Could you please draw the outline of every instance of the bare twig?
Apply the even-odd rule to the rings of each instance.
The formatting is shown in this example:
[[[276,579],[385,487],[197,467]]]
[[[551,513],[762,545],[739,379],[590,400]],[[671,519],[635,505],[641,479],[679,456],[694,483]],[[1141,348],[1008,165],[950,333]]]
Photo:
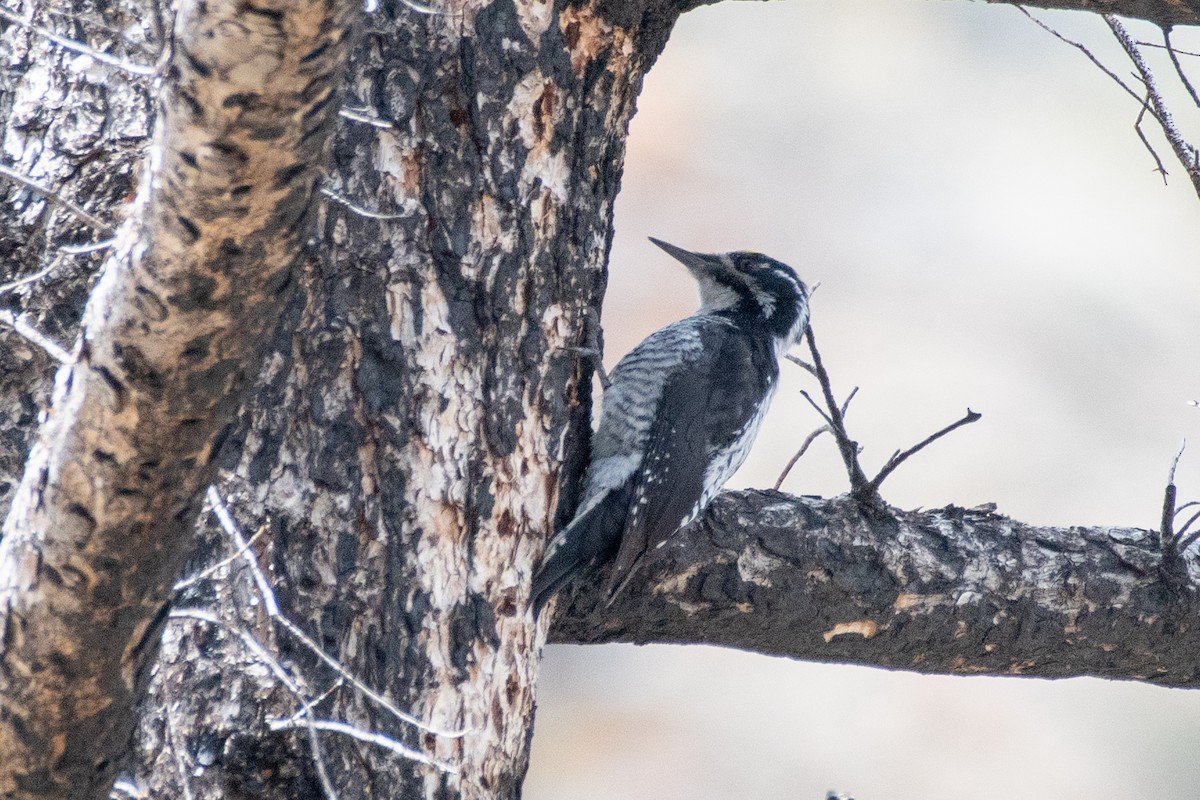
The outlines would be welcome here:
[[[822,414],[828,421],[836,441],[851,483],[852,494],[859,500],[875,508],[881,508],[883,504],[877,493],[867,480],[858,459],[858,445],[849,438],[845,427],[844,416],[835,399],[828,374],[824,367],[816,342],[811,324],[807,331],[806,336],[818,380],[824,397],[826,410]]]
[[[1200,501],[1190,501],[1176,507],[1175,514],[1176,516],[1188,507],[1192,507],[1200,505]]]
[[[316,719],[311,723],[316,729],[343,734],[352,738],[381,747],[409,759],[435,767],[447,773],[456,773],[458,770],[456,766],[430,757],[382,734],[361,729],[340,721]],[[288,730],[300,727],[305,723],[298,723],[289,718],[267,720],[268,727],[273,731]]]
[[[1106,75],[1116,83],[1128,94],[1141,104],[1141,97],[1114,72],[1106,66],[1084,45],[1066,37],[1050,26],[1032,15],[1024,6],[1017,6],[1018,10],[1041,28],[1062,42],[1077,49],[1082,53],[1097,67]],[[1155,111],[1151,110],[1152,115],[1156,115]]]
[[[814,366],[791,354],[789,353],[783,355],[785,359],[798,366],[815,376],[816,376],[816,370]]]
[[[877,490],[883,481],[902,463],[910,457],[935,441],[962,426],[973,423],[981,418],[981,414],[968,409],[964,417],[936,432],[912,447],[902,452],[895,453],[887,462],[871,482],[871,486]]]
[[[262,570],[239,525],[233,517],[220,493],[215,486],[210,485],[206,492],[206,500],[224,530],[233,540],[238,553],[246,560],[263,602],[268,616],[274,619],[281,615],[273,589]]]
[[[270,652],[249,632],[229,624],[212,613],[199,609],[185,609],[173,609],[169,614],[169,619],[186,619],[204,622],[222,629],[238,637],[249,652],[269,669],[284,686],[302,703],[306,700],[306,692]],[[338,800],[338,794],[328,774],[324,761],[323,752],[311,712],[308,712],[304,726],[308,731],[311,755],[325,794],[328,800]]]
[[[252,548],[254,544],[266,530],[265,526],[258,529],[249,539],[245,541],[236,549],[234,553],[194,574],[177,582],[172,589],[177,592],[201,581],[241,558],[246,551]]]
[[[33,283],[48,275],[60,265],[55,261],[45,267],[31,274],[4,284],[0,284],[0,297],[22,286]]]
[[[129,780],[120,779],[114,782],[112,791],[109,796],[115,800],[119,800],[120,797],[128,797],[137,800],[143,800],[146,796],[145,791]]]
[[[1172,460],[1168,473],[1167,483],[1165,488],[1160,525],[1160,542],[1165,550],[1174,551],[1177,540],[1174,527],[1174,519],[1176,512],[1177,488],[1175,478],[1178,465],[1186,446],[1186,438],[1181,444]]]
[[[67,9],[48,6],[45,9],[46,13],[76,21],[83,25],[104,31],[130,45],[155,58],[159,57],[161,53],[157,51],[147,43],[133,40],[126,32],[106,23],[97,15],[84,14]]]
[[[1165,488],[1159,534],[1163,573],[1169,582],[1183,585],[1183,579],[1186,575],[1181,559],[1184,553],[1200,539],[1200,531],[1188,535],[1192,527],[1200,518],[1200,511],[1193,513],[1182,526],[1176,527],[1174,523],[1176,517],[1183,509],[1200,505],[1200,501],[1191,501],[1177,506],[1177,488],[1175,479],[1178,465],[1186,447],[1186,440],[1183,440],[1171,463]]]
[[[370,113],[365,109],[361,109],[349,107],[344,107],[339,110],[339,115],[344,118],[354,121],[364,123],[382,129],[391,129],[395,128],[395,123],[381,118]]]
[[[77,204],[51,189],[26,176],[19,173],[6,166],[0,164],[0,176],[4,177],[42,195],[45,199],[68,210],[92,228],[108,236],[112,236],[115,232],[115,228],[92,214]]]
[[[421,14],[439,16],[448,14],[447,12],[439,10],[429,5],[413,0],[400,0],[404,5],[414,11]]]
[[[800,390],[800,394],[810,405],[830,426],[834,423],[831,418],[822,406],[816,402],[806,390]]]
[[[95,242],[65,245],[58,247],[62,252],[73,255],[85,254],[107,249],[113,247],[116,243],[116,239],[108,239]]]
[[[0,310],[0,322],[9,327],[28,341],[41,349],[54,360],[61,364],[66,364],[72,361],[72,355],[56,342],[28,323],[25,314],[15,315],[10,310]]]
[[[409,214],[399,213],[383,213],[370,210],[356,204],[347,198],[327,188],[321,188],[321,193],[332,200],[345,207],[357,215],[367,218],[377,220],[394,220],[406,218]]]
[[[1134,124],[1135,132],[1139,139],[1156,164],[1155,172],[1158,172],[1162,176],[1165,186],[1167,182],[1168,173],[1162,161],[1157,152],[1143,131],[1141,125],[1146,113],[1150,101],[1147,95],[1139,112]]]
[[[1200,97],[1181,65],[1178,58],[1178,52],[1173,46],[1170,38],[1171,34],[1171,27],[1165,27],[1163,30],[1164,46],[1176,71],[1177,75],[1197,107],[1200,107]],[[1186,55],[1196,55],[1193,52]]]
[[[1187,520],[1183,526],[1179,528],[1176,535],[1182,540],[1179,549],[1180,553],[1186,551],[1190,545],[1196,542],[1200,537],[1200,530],[1184,538],[1195,522],[1200,519],[1200,512],[1196,512]]]
[[[136,75],[148,77],[156,75],[157,69],[153,67],[139,64],[115,57],[77,41],[60,35],[48,29],[31,22],[16,12],[4,6],[0,6],[0,17],[6,18],[23,27],[28,29],[65,48],[89,56],[97,61],[130,73]]]
[[[824,411],[802,389],[801,394],[813,405],[821,416],[827,419],[827,424],[815,430],[808,435],[797,452],[789,461],[778,478],[773,488],[777,490],[795,465],[819,435],[823,433],[833,433],[832,429],[828,423],[828,418]],[[844,419],[850,403],[860,388],[855,386],[841,406],[841,412]]]
[[[794,466],[805,453],[818,436],[824,433],[831,432],[831,428],[826,425],[812,431],[805,439],[796,453],[787,463],[774,485],[773,489],[778,490]]]
[[[1135,43],[1142,47],[1149,47],[1159,49],[1165,49],[1166,45],[1158,43],[1143,41],[1139,40]],[[1200,57],[1200,53],[1192,52],[1184,50],[1175,49],[1175,54],[1193,57]]]
[[[297,625],[280,611],[278,603],[269,581],[264,574],[255,554],[250,548],[238,524],[232,515],[216,487],[210,486],[206,494],[206,499],[224,530],[230,536],[242,557],[247,563],[264,604],[264,610],[272,620],[302,643],[305,647],[362,694],[382,707],[398,719],[441,737],[458,738],[465,735],[465,731],[442,729],[401,710],[354,675],[310,637]]]

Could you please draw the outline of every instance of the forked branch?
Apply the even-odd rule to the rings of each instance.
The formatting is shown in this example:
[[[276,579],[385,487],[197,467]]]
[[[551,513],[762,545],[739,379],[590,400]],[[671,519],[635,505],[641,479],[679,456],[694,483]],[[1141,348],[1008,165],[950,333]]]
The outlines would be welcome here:
[[[936,432],[910,448],[894,453],[873,478],[868,479],[859,459],[860,445],[849,436],[845,422],[848,405],[858,391],[857,386],[840,406],[836,401],[830,379],[815,341],[813,330],[810,325],[806,337],[812,358],[812,365],[792,357],[788,358],[816,376],[825,403],[823,408],[804,390],[800,394],[811,404],[826,424],[812,432],[805,440],[798,452],[789,462],[773,488],[778,489],[787,474],[820,434],[828,431],[834,436],[848,475],[851,487],[850,494],[863,512],[872,515],[886,514],[888,508],[879,491],[882,482],[910,457],[942,437],[961,427],[979,420],[982,415],[969,409],[964,417]]]

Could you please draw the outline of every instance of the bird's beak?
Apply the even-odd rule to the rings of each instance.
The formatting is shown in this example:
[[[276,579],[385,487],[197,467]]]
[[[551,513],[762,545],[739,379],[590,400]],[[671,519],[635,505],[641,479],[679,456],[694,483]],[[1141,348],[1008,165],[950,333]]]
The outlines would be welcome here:
[[[711,280],[717,275],[728,272],[727,268],[719,256],[691,252],[649,236],[650,241],[680,262],[698,279],[705,278]]]

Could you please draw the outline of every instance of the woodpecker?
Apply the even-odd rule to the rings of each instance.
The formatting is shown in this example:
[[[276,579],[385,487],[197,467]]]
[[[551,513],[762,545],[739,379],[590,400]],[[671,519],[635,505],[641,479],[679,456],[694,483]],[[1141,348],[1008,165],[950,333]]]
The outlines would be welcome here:
[[[663,544],[672,533],[695,519],[746,458],[776,387],[781,357],[802,337],[809,321],[808,288],[788,265],[752,251],[700,255],[653,238],[652,242],[683,264],[698,283],[701,306],[694,314],[653,333],[622,358],[610,376],[580,505],[573,519],[552,538],[533,582],[532,597],[535,616],[557,590],[581,571],[612,559],[615,564],[605,592],[609,603],[623,589],[647,551]]]

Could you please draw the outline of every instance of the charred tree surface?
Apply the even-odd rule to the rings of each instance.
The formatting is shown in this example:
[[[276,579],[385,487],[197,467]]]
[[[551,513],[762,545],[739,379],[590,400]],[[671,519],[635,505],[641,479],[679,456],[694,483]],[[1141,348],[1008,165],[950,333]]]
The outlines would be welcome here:
[[[555,521],[560,465],[585,454],[590,371],[579,351],[598,312],[627,127],[642,78],[664,43],[677,11],[646,6],[519,2],[448,2],[425,14],[394,0],[371,14],[357,49],[321,225],[322,250],[308,265],[241,431],[228,449],[230,502],[246,528],[269,525],[270,565],[284,609],[355,674],[433,726],[462,736],[438,736],[398,722],[348,688],[335,691],[319,708],[321,715],[387,735],[457,770],[415,763],[379,747],[324,732],[325,766],[339,792],[348,797],[516,797],[525,771],[540,643],[527,608],[531,569]],[[239,639],[185,619],[169,627],[155,705],[144,714],[143,764],[167,741],[205,742],[206,764],[187,746],[183,770],[166,758],[137,776],[154,794],[180,795],[185,778],[193,796],[295,797],[298,786],[319,786],[305,732],[268,732],[263,718],[292,716],[296,699],[277,695],[264,713],[265,686],[221,680],[227,665],[244,655]],[[322,688],[335,677],[303,652],[287,652]]]
[[[279,314],[280,300],[309,221],[309,209],[330,136],[349,15],[336,5],[275,3],[244,16],[236,4],[207,2],[181,6],[147,180],[88,303],[75,352],[59,372],[51,412],[42,426],[5,524],[0,560],[0,792],[5,797],[106,797],[133,728],[135,704],[155,656],[172,583],[189,550],[200,494],[215,472],[215,457]]]
[[[549,640],[567,643],[625,642],[706,643],[808,660],[852,663],[933,673],[1126,678],[1178,686],[1200,686],[1200,627],[1196,623],[1189,577],[1171,574],[1154,531],[1116,528],[1038,528],[980,509],[951,508],[919,512],[892,511],[892,521],[866,521],[851,499],[797,498],[775,492],[740,492],[721,495],[703,520],[680,532],[644,565],[644,579],[609,610],[600,605],[602,578],[561,601]]]

